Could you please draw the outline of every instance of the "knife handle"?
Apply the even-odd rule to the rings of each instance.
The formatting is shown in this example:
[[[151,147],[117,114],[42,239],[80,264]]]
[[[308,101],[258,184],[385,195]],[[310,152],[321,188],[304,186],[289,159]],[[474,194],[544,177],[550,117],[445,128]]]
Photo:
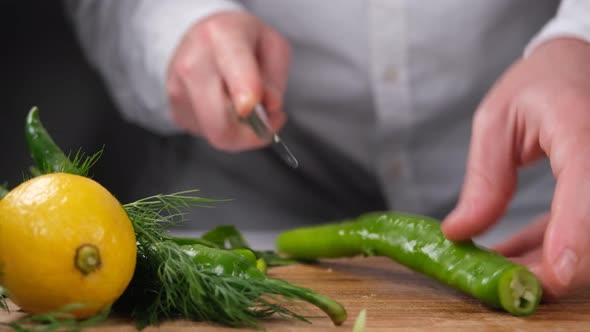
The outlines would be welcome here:
[[[274,151],[278,153],[287,164],[293,168],[298,168],[298,161],[282,140],[272,128],[266,111],[261,104],[257,104],[251,113],[246,117],[246,121],[257,135],[260,138],[265,141],[271,141],[271,145]]]

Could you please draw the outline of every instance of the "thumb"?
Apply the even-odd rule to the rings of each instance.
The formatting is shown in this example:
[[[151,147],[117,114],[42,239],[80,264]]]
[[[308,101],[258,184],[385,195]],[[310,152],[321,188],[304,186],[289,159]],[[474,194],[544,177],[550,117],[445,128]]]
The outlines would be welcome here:
[[[505,211],[515,189],[516,177],[516,165],[513,152],[513,126],[509,120],[506,108],[481,108],[475,113],[465,179],[458,203],[454,210],[446,217],[442,225],[442,232],[451,240],[464,240],[480,234],[490,227]]]
[[[579,287],[590,285],[590,258],[588,254],[590,247],[590,209],[588,205],[588,197],[590,197],[590,180],[588,180],[588,171],[590,167],[590,150],[587,143],[590,139],[590,133],[570,129],[567,135],[561,135],[552,142],[551,161],[554,168],[557,180],[554,197],[551,208],[551,214],[544,241],[543,256],[543,272],[541,279],[546,291],[552,296],[559,296],[564,295]],[[573,128],[571,124],[568,128]]]

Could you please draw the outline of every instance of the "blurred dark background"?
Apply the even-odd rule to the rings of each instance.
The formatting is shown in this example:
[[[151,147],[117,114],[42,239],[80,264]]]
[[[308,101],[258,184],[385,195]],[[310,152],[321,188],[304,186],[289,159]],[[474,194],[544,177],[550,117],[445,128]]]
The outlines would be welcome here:
[[[23,128],[26,114],[32,106],[38,106],[43,123],[59,145],[66,151],[81,149],[91,153],[105,145],[105,153],[92,172],[94,178],[98,180],[123,202],[131,199],[128,189],[133,185],[134,173],[141,165],[147,140],[157,139],[145,131],[124,121],[115,108],[100,78],[88,64],[82,53],[75,35],[66,18],[60,1],[22,0],[2,1],[2,17],[0,30],[4,36],[0,56],[1,87],[0,92],[0,141],[3,148],[0,157],[0,183],[6,181],[12,188],[22,181],[24,173],[32,162],[26,148]]]

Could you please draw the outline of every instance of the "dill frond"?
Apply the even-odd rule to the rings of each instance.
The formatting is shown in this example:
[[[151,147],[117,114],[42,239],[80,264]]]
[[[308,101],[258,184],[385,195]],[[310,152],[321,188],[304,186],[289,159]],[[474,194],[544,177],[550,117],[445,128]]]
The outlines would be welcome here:
[[[59,310],[44,314],[29,315],[12,322],[0,323],[0,324],[8,327],[17,332],[50,332],[54,331],[65,332],[78,332],[88,327],[95,327],[105,322],[110,313],[110,307],[107,307],[95,315],[83,320],[77,319],[68,311],[84,306],[80,304],[71,304],[65,306]]]
[[[55,173],[59,172],[75,174],[82,176],[89,177],[90,170],[97,162],[103,154],[104,148],[102,148],[88,157],[82,149],[78,149],[71,159],[70,155],[63,158],[58,162],[52,163],[45,162],[35,168],[31,168],[31,175],[34,176],[41,174]]]
[[[29,167],[29,174],[24,174],[23,181],[45,174],[56,173],[60,172],[74,174],[87,177],[91,177],[89,172],[101,157],[104,151],[104,147],[98,151],[88,156],[86,154],[81,148],[77,150],[72,159],[68,156],[63,158],[58,162],[51,163],[47,162],[43,162]]]
[[[38,167],[34,166],[30,166],[29,169],[29,173],[31,174],[24,174],[23,177],[23,181],[30,179],[33,177],[36,177],[42,175],[42,174]]]
[[[157,195],[124,205],[131,219],[136,232],[138,253],[135,273],[130,285],[115,306],[113,310],[130,313],[140,328],[156,324],[168,319],[181,318],[190,320],[215,322],[234,327],[257,327],[259,318],[275,314],[305,320],[304,317],[279,305],[277,295],[284,299],[297,299],[299,295],[294,286],[267,280],[246,279],[235,276],[221,275],[196,265],[177,243],[169,240],[165,233],[167,228],[182,221],[184,216],[182,209],[193,206],[206,206],[215,200],[191,196],[190,191],[169,195]]]
[[[1,199],[9,193],[8,184],[6,183],[2,183],[4,184],[0,184],[0,199]]]
[[[182,223],[185,219],[184,209],[192,207],[200,207],[207,208],[212,207],[211,203],[225,201],[218,199],[212,199],[190,195],[200,190],[194,189],[171,194],[159,194],[143,198],[131,203],[125,204],[124,207],[130,218],[136,231],[137,237],[144,237],[151,242],[162,241],[165,237],[165,231],[171,227]]]
[[[234,276],[219,275],[212,271],[199,268],[177,244],[165,240],[154,245],[142,246],[143,250],[137,265],[139,266],[129,287],[116,305],[115,310],[130,312],[140,328],[150,325],[157,325],[165,320],[178,318],[199,321],[215,322],[234,327],[258,327],[258,319],[275,313],[304,320],[305,318],[287,309],[268,301],[263,297],[278,294],[285,298],[296,299],[296,294],[281,286],[264,280],[246,279]]]
[[[7,306],[6,299],[8,298],[8,294],[4,288],[0,285],[0,310],[9,311],[8,304]]]
[[[101,157],[104,151],[104,145],[101,149],[89,156],[86,156],[85,152],[82,151],[82,149],[78,149],[73,158],[74,159],[68,158],[69,161],[71,159],[71,166],[76,170],[76,174],[83,176],[89,176],[90,169],[94,166]],[[63,169],[67,170],[66,165],[63,165]]]

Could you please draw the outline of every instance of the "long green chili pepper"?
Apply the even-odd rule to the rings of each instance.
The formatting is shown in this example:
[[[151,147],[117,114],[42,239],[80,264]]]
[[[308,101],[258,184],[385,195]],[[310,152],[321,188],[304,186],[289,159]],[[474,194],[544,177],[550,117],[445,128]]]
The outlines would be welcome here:
[[[25,129],[25,135],[27,144],[32,158],[36,165],[31,170],[31,175],[36,176],[42,174],[60,172],[88,176],[89,171],[102,154],[102,149],[95,153],[89,156],[85,156],[82,152],[78,151],[71,160],[54,141],[41,122],[39,115],[39,111],[37,107],[33,107],[29,112],[26,118]]]
[[[31,156],[38,168],[44,173],[48,171],[61,171],[74,174],[79,174],[79,170],[71,161],[53,140],[40,121],[39,112],[38,107],[33,107],[27,115],[25,127],[25,135],[27,144],[31,153]]]
[[[167,239],[172,241],[179,245],[199,244],[214,248],[233,249],[246,249],[252,251],[259,261],[259,266],[261,270],[265,270],[269,267],[284,266],[303,262],[303,260],[300,261],[279,256],[277,253],[271,250],[256,250],[252,249],[240,231],[233,225],[219,225],[203,234],[200,238],[196,238],[167,236]]]
[[[258,258],[255,263],[258,270],[265,274],[268,272],[268,265],[265,259],[263,258]]]
[[[534,312],[541,299],[542,289],[536,276],[523,266],[514,263],[500,255],[478,246],[471,241],[459,242],[448,241],[440,229],[440,222],[428,217],[392,212],[375,212],[361,215],[357,219],[290,230],[280,234],[277,239],[277,250],[291,257],[310,259],[348,257],[360,255],[371,256],[385,256],[414,270],[429,276],[445,284],[470,295],[493,307],[501,308],[514,315],[528,315]]]
[[[240,255],[247,259],[251,264],[256,264],[257,259],[253,251],[252,251],[248,249],[232,249],[231,251]]]
[[[257,258],[262,260],[260,264],[266,267],[284,266],[299,263],[298,261],[292,259],[288,259],[280,256],[275,252],[271,250],[253,250],[241,233],[234,225],[220,225],[205,233],[199,240],[204,241],[208,241],[215,244],[217,248],[236,249],[249,249],[253,251]],[[213,245],[207,245],[209,246],[216,247]]]
[[[239,277],[245,279],[251,279],[264,280],[265,283],[271,284],[284,291],[292,294],[296,297],[308,302],[316,306],[326,313],[337,326],[341,324],[347,319],[347,313],[344,307],[334,300],[305,288],[296,286],[282,280],[269,278],[261,271],[257,268],[256,263],[252,263],[249,259],[233,251],[209,247],[198,244],[180,246],[192,258],[193,262],[202,268],[212,271],[219,275],[226,275]]]
[[[231,251],[240,255],[247,259],[250,263],[254,265],[258,270],[264,274],[268,273],[267,272],[267,266],[265,261],[261,258],[257,258],[253,250],[247,249],[231,249]]]

